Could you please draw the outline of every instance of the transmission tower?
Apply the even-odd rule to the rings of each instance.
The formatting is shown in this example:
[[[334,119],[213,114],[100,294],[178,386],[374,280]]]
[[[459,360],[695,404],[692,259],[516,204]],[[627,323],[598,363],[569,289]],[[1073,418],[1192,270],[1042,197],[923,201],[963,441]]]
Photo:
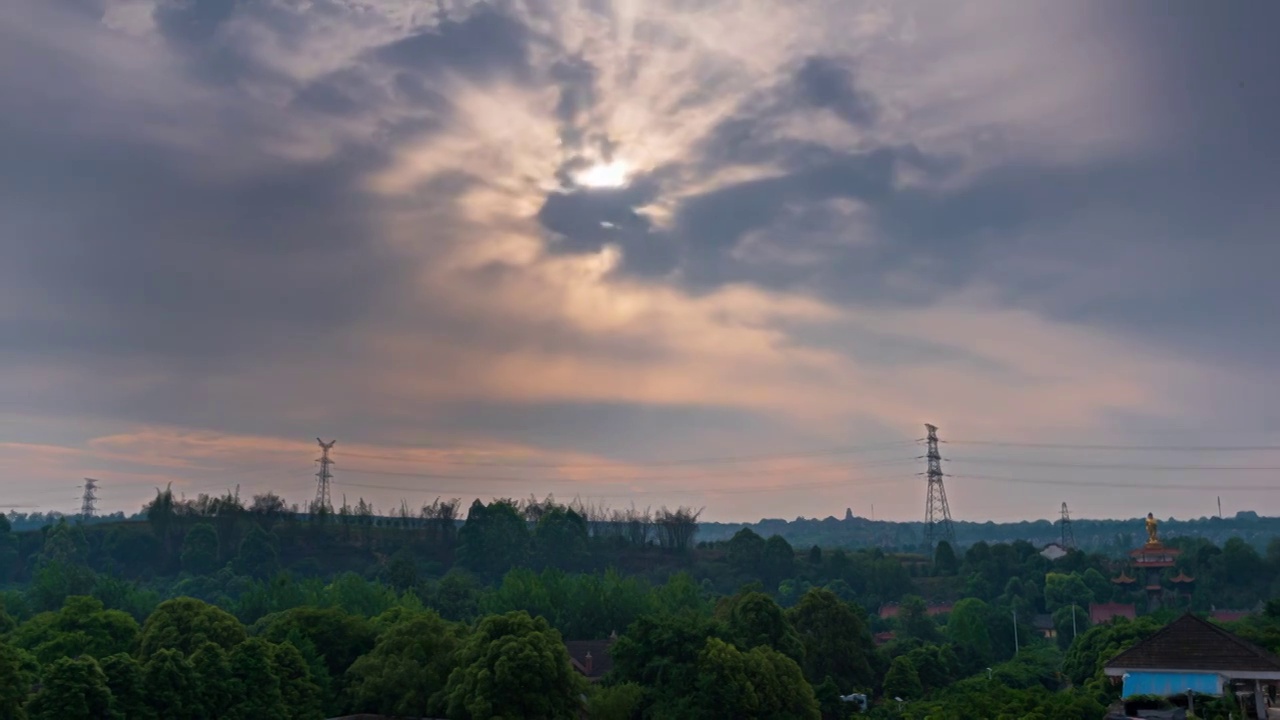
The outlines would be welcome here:
[[[937,432],[938,427],[926,423],[928,493],[925,518],[925,545],[931,549],[938,541],[945,540],[954,547],[955,542],[953,525],[945,492]]]
[[[1067,503],[1063,502],[1061,508],[1061,546],[1065,549],[1076,549],[1075,540]]]
[[[316,460],[320,463],[320,471],[316,474],[317,480],[316,496],[313,506],[313,512],[328,511],[332,510],[330,499],[330,482],[332,478],[331,467],[334,463],[328,454],[336,443],[336,439],[326,443],[318,437],[317,441],[322,451],[322,456]]]
[[[95,516],[96,510],[96,499],[97,480],[90,478],[85,478],[84,481],[82,503],[80,514],[83,519],[87,519]]]

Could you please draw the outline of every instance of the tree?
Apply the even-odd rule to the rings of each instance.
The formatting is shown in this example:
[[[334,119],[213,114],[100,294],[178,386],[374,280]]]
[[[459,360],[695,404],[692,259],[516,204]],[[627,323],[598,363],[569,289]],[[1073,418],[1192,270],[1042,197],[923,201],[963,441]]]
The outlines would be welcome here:
[[[181,651],[164,648],[155,650],[143,666],[143,683],[146,690],[146,700],[154,717],[179,719],[208,717],[200,713],[198,697],[199,682],[193,668]]]
[[[120,653],[101,659],[100,664],[113,700],[113,708],[116,713],[127,720],[150,720],[155,717],[146,702],[146,689],[144,685],[143,668],[132,656],[126,653]]]
[[[527,613],[515,612],[483,618],[459,649],[457,666],[450,675],[447,687],[448,715],[453,718],[477,720],[495,718],[565,718],[574,716],[581,707],[580,696],[585,689],[585,682],[570,665],[568,653],[558,632],[550,628],[544,618],[531,618]]]
[[[955,575],[959,569],[959,561],[951,544],[945,540],[939,541],[935,549],[933,561],[934,571],[936,575],[950,576]]]
[[[145,662],[154,653],[164,648],[180,651],[185,655],[206,642],[211,642],[227,650],[245,640],[245,629],[236,618],[225,611],[194,598],[177,598],[160,604],[144,624],[139,639],[139,659]]]
[[[745,527],[737,531],[734,535],[726,544],[726,558],[732,568],[744,575],[755,576],[759,574],[763,563],[766,541],[759,535],[749,528]]]
[[[927,606],[919,596],[907,595],[901,602],[897,619],[898,633],[902,639],[914,639],[929,643],[935,643],[941,641],[941,635],[934,620],[928,615]]]
[[[251,720],[284,716],[288,713],[283,706],[280,679],[275,672],[272,661],[274,652],[272,645],[259,638],[250,638],[235,646],[228,654],[228,666],[230,671],[231,703],[224,716],[232,720]]]
[[[90,657],[59,658],[44,670],[40,689],[28,704],[27,713],[31,720],[64,720],[68,718],[111,718],[112,698],[106,678],[96,660]]]
[[[192,716],[201,720],[218,720],[232,705],[237,690],[232,676],[227,653],[221,646],[211,642],[204,642],[189,658],[193,684],[191,688],[188,706]]]
[[[325,608],[305,606],[294,608],[268,616],[260,620],[255,627],[255,634],[273,643],[283,643],[297,637],[309,642],[323,658],[328,675],[334,678],[341,678],[356,660],[374,648],[378,633],[371,623],[363,617],[350,614],[338,608]]]
[[[587,556],[588,531],[586,521],[574,510],[557,506],[553,506],[544,513],[536,524],[534,535],[535,545],[543,564],[567,569],[578,567]]]
[[[271,536],[260,527],[256,525],[251,528],[242,541],[238,552],[233,561],[233,568],[237,573],[260,579],[264,579],[273,575],[278,571],[279,566],[276,548]]]
[[[392,626],[383,633],[372,650],[355,661],[348,672],[350,680],[349,690],[357,710],[391,716],[430,717],[443,714],[447,704],[445,691],[463,633],[461,628],[445,621],[433,612],[425,612]]]
[[[193,574],[198,575],[208,574],[217,568],[218,564],[219,540],[214,526],[208,523],[198,523],[189,530],[184,540],[181,552],[181,561],[183,569]]]
[[[512,502],[506,501],[495,501],[486,506],[477,499],[470,508],[467,518],[459,533],[458,561],[467,567],[482,572],[501,573],[512,567],[520,565],[526,560],[530,543],[530,537],[526,522]]]
[[[1045,574],[1044,583],[1044,597],[1047,610],[1051,612],[1060,608],[1074,605],[1086,607],[1093,601],[1093,593],[1082,577],[1074,573],[1070,574],[1054,573]]]
[[[861,613],[826,589],[815,588],[808,591],[787,614],[804,647],[803,664],[804,674],[811,684],[817,684],[828,678],[832,679],[843,692],[852,692],[857,689],[869,689],[875,682],[873,663],[876,651],[873,639]]]
[[[683,699],[697,693],[699,659],[709,637],[723,637],[724,629],[710,618],[690,612],[676,614],[641,616],[611,648],[615,674],[620,681],[635,683],[646,688],[653,717],[679,717]]]
[[[784,579],[792,576],[795,572],[795,553],[793,547],[780,535],[774,534],[766,541],[762,561],[762,578],[770,588],[774,588]]]
[[[724,602],[718,613],[726,622],[729,636],[738,647],[749,649],[759,646],[770,647],[797,661],[804,659],[804,646],[783,609],[769,596],[759,592],[748,592],[728,599]]]
[[[884,679],[883,687],[886,696],[895,698],[912,699],[923,697],[923,687],[916,669],[910,659],[906,656],[899,656],[893,660]]]
[[[9,645],[0,638],[0,720],[23,720],[26,716],[24,709],[30,689],[35,678],[33,670],[36,666],[34,659],[22,651]]]
[[[11,531],[11,525],[8,519],[4,514],[0,513],[0,584],[6,583],[12,576],[16,568],[18,559],[17,542]]]
[[[995,658],[990,628],[994,618],[991,606],[982,600],[975,598],[966,598],[954,604],[949,616],[946,629],[948,637],[955,646],[964,665],[969,672],[975,672],[989,665]]]
[[[13,643],[32,652],[42,664],[48,664],[61,657],[75,657],[83,654],[99,658],[131,650],[137,638],[139,630],[137,622],[126,613],[116,610],[105,610],[101,601],[91,597],[76,596],[68,598],[62,609],[57,612],[42,613],[21,626],[13,635]]]
[[[588,699],[588,716],[593,720],[638,720],[644,696],[644,688],[634,683],[623,683],[610,686],[592,686]]]
[[[282,716],[287,720],[313,720],[324,717],[321,707],[321,690],[312,678],[308,663],[298,648],[289,643],[271,645],[272,672],[279,678],[282,706]]]
[[[820,710],[812,689],[795,661],[768,647],[756,647],[746,652],[715,638],[709,638],[699,659],[699,691],[694,703],[698,717],[753,717],[795,720],[819,720]]]

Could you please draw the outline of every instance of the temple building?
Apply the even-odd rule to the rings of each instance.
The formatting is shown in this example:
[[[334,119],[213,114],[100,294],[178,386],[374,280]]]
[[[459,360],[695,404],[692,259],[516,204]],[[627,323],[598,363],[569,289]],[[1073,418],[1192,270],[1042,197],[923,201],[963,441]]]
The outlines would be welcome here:
[[[1135,571],[1136,578],[1129,576],[1122,570],[1119,577],[1111,579],[1113,583],[1129,588],[1140,581],[1147,595],[1148,603],[1147,611],[1151,612],[1161,608],[1164,600],[1165,589],[1161,582],[1161,575],[1164,570],[1175,565],[1181,550],[1165,546],[1158,537],[1158,522],[1150,512],[1146,519],[1147,541],[1143,546],[1130,552],[1130,564]],[[1174,579],[1174,583],[1191,583],[1193,579],[1180,573],[1180,577]]]

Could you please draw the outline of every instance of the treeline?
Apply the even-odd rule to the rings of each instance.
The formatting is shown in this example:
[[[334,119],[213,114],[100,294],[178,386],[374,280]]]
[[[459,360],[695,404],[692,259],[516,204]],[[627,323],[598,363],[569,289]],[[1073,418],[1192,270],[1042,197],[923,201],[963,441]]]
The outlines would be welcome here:
[[[185,501],[162,491],[145,509],[146,523],[108,525],[63,523],[32,533],[16,533],[0,518],[0,678],[17,677],[0,691],[0,716],[91,717],[101,709],[147,719],[158,707],[153,691],[193,718],[221,706],[227,718],[272,712],[288,718],[358,712],[445,717],[564,717],[583,709],[601,718],[844,717],[856,706],[839,696],[866,693],[878,717],[1098,717],[1117,689],[1097,680],[1098,664],[1139,629],[1154,627],[1180,609],[1259,608],[1241,631],[1280,651],[1280,617],[1263,602],[1280,594],[1280,541],[1261,552],[1237,537],[1218,546],[1204,539],[1169,537],[1166,542],[1185,551],[1170,572],[1197,578],[1187,592],[1167,597],[1165,614],[1124,626],[1089,628],[1089,602],[1133,601],[1142,613],[1145,594],[1110,582],[1122,569],[1111,556],[1077,551],[1050,562],[1031,543],[975,544],[959,552],[942,542],[931,555],[807,547],[742,528],[726,541],[698,541],[697,512],[685,509],[654,515],[631,530],[612,519],[594,526],[587,512],[545,500],[475,502],[460,519],[458,504],[440,501],[396,521],[377,521],[362,501],[349,513],[299,515],[268,494],[241,505],[233,495]],[[467,677],[489,677],[481,660],[529,668],[544,698],[569,698],[567,704],[512,706],[474,690]],[[563,655],[564,641],[614,638],[612,675],[586,689]],[[241,696],[257,681],[281,690],[266,699]],[[1057,636],[1045,637],[1045,618]]]

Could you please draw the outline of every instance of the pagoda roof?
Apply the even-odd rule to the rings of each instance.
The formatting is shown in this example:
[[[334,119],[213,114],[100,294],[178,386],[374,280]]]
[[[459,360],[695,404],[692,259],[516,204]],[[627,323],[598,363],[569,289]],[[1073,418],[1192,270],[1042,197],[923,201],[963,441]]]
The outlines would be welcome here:
[[[1188,576],[1182,571],[1178,571],[1180,572],[1169,581],[1176,583],[1191,583],[1195,581],[1195,577]]]
[[[1123,570],[1118,577],[1112,579],[1111,582],[1118,584],[1131,584],[1137,581],[1132,577],[1127,575]]]
[[[1152,635],[1112,658],[1104,666],[1108,675],[1118,675],[1130,671],[1159,671],[1216,672],[1238,677],[1280,677],[1280,657],[1206,620],[1188,613],[1183,615]]]

